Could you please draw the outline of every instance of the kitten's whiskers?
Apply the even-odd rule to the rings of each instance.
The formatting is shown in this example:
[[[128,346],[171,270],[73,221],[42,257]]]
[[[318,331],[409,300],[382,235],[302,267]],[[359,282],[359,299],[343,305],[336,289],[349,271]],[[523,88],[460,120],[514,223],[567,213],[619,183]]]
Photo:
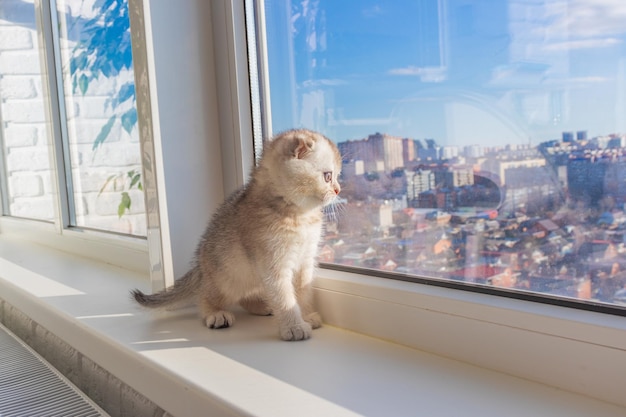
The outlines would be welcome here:
[[[345,200],[337,196],[335,196],[330,203],[323,208],[323,212],[325,216],[326,221],[335,222],[339,220],[341,214],[345,213]]]

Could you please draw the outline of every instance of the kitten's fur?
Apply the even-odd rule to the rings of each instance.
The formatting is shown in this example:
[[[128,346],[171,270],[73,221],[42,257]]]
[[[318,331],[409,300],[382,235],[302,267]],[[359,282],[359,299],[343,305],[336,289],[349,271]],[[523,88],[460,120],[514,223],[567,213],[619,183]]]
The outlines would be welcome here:
[[[313,309],[311,288],[317,251],[322,231],[322,207],[332,203],[341,188],[337,181],[341,168],[341,158],[336,146],[328,139],[320,134],[306,130],[293,130],[277,135],[265,148],[261,161],[252,174],[248,185],[232,194],[215,213],[197,248],[193,267],[170,288],[152,295],[146,295],[138,290],[133,291],[134,300],[147,307],[162,307],[195,298],[206,326],[210,328],[223,328],[233,325],[234,315],[226,309],[231,305],[238,303],[251,313],[265,315],[273,314],[277,319],[281,338],[285,340],[301,340],[310,338],[313,329],[321,326],[321,318]]]

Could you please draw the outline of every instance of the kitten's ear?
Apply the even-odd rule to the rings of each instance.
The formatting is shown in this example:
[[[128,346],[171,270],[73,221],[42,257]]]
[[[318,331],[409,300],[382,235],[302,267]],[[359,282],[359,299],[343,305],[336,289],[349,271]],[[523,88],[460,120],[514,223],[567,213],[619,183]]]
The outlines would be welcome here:
[[[300,137],[296,136],[294,141],[293,156],[299,159],[303,159],[306,155],[312,151],[315,142],[312,138],[308,137]]]

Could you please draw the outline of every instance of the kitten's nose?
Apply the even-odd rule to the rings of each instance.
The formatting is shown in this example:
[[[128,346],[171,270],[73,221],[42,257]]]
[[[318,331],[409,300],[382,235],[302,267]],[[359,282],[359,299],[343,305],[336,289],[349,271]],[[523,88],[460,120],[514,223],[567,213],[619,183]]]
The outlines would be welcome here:
[[[334,190],[337,196],[340,193],[341,189],[340,185],[338,184],[337,183],[334,187]]]

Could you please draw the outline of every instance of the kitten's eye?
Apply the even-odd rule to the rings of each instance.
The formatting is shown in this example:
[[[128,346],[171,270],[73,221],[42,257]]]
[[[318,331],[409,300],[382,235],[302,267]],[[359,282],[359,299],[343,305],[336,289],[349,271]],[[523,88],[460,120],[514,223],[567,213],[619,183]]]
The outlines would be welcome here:
[[[332,172],[324,172],[323,175],[325,182],[328,183],[332,181]]]

